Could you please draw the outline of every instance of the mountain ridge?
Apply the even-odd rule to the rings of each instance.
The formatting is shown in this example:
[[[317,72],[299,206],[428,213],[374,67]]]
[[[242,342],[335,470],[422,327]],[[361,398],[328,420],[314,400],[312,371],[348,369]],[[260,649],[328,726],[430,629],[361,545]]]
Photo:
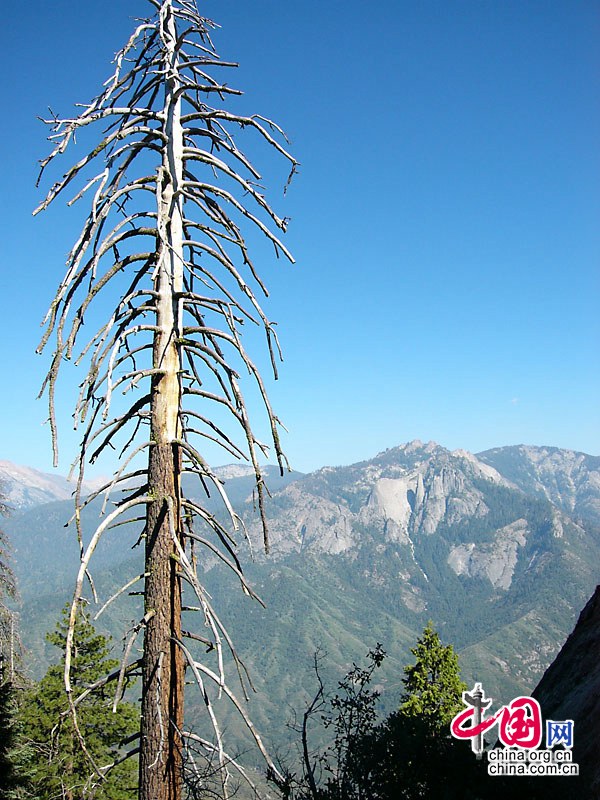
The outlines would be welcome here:
[[[530,452],[519,446],[477,454],[416,441],[380,452],[372,459],[281,479],[270,469],[267,481],[281,480],[265,503],[273,552],[269,558],[260,555],[261,530],[252,509],[251,476],[223,477],[254,544],[255,560],[242,541],[237,549],[249,582],[266,603],[266,609],[248,601],[215,557],[201,557],[201,579],[253,673],[258,687],[258,719],[277,730],[285,728],[287,704],[299,708],[310,691],[312,653],[324,648],[330,655],[330,685],[379,640],[389,650],[388,668],[382,675],[382,702],[391,711],[403,664],[410,660],[409,649],[428,620],[433,619],[443,639],[458,648],[465,681],[483,680],[491,696],[508,700],[533,688],[572,628],[578,612],[598,581],[594,566],[600,560],[600,528],[594,515],[600,477],[594,456],[544,448]],[[23,598],[22,613],[24,634],[38,674],[46,659],[42,631],[53,626],[58,610],[71,593],[77,558],[76,537],[62,526],[72,512],[71,500],[18,510],[2,523],[12,538]],[[101,602],[143,569],[135,534],[126,535],[121,527],[99,549],[92,571]],[[138,612],[119,600],[107,611],[105,624],[118,642]],[[84,522],[84,536],[90,536],[98,511],[90,506]]]
[[[58,473],[51,473],[5,460],[0,460],[0,493],[4,498],[9,509],[22,510],[57,501],[72,499],[76,488],[76,481]],[[232,481],[235,486],[236,481],[254,478],[254,470],[251,464],[238,463],[215,467],[214,472],[223,482]],[[110,477],[104,476],[83,480],[83,495],[96,491],[112,481]],[[278,486],[282,481],[278,467],[268,464],[263,467],[265,477]],[[291,470],[290,476],[297,476],[302,474]],[[284,476],[283,483],[288,482]]]
[[[495,463],[503,463],[505,454],[520,453],[525,457],[540,463],[543,470],[544,460],[550,461],[558,455],[567,456],[572,463],[579,468],[580,476],[587,471],[594,471],[600,475],[600,456],[594,456],[581,451],[545,445],[508,445],[477,452],[472,452],[462,448],[450,450],[432,440],[426,442],[416,439],[382,450],[371,457],[342,467],[327,465],[305,474],[310,475],[342,469],[354,468],[366,464],[388,460],[397,453],[412,454],[417,458],[442,450],[451,456],[463,458],[477,464],[478,468],[490,478],[500,480],[514,487],[523,488],[524,481],[535,482],[535,476],[511,468],[516,480],[511,480],[496,468]],[[29,507],[56,500],[69,499],[75,490],[75,482],[60,474],[5,460],[0,460],[0,484],[8,500],[17,508]],[[253,476],[253,468],[250,464],[238,462],[213,467],[215,473],[222,481]],[[109,480],[106,476],[85,480],[84,485],[90,492]],[[535,488],[546,493],[551,500],[549,487],[545,485],[543,480],[539,478]],[[267,464],[263,468],[268,476],[272,477],[278,469],[275,465]],[[304,475],[292,469],[293,475],[300,476]],[[597,478],[597,485],[600,493],[600,477]]]

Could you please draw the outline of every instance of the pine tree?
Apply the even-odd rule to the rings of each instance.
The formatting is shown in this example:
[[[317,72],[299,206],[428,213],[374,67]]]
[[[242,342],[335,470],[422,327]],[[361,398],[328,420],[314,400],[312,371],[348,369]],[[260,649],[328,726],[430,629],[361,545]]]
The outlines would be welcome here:
[[[304,729],[305,774],[296,795],[299,800],[413,800],[420,798],[451,800],[475,800],[482,778],[481,765],[475,762],[470,749],[452,739],[448,725],[455,713],[462,708],[462,691],[467,688],[460,678],[458,659],[452,645],[443,645],[430,621],[412,651],[416,662],[405,667],[404,690],[399,709],[377,725],[374,704],[379,694],[368,687],[373,671],[381,662],[382,652],[378,646],[376,660],[371,653],[371,667],[366,670],[355,668],[340,685],[342,693],[334,697],[332,717],[322,716],[334,729],[336,736],[333,750],[338,757],[332,761],[327,751],[317,758],[309,759],[306,743],[306,723]],[[320,710],[321,705],[313,703],[307,714]],[[316,700],[323,698],[322,684]]]
[[[372,800],[393,800],[399,797],[409,800],[420,798],[451,800],[469,800],[476,799],[482,772],[469,749],[451,738],[449,724],[454,715],[463,708],[461,697],[467,685],[461,682],[458,658],[451,645],[443,645],[430,620],[415,647],[411,649],[416,662],[406,666],[403,681],[405,688],[398,711],[390,715],[375,731],[367,748],[362,773],[368,776],[368,797]]]
[[[12,683],[4,678],[4,670],[0,664],[0,800],[8,800],[19,784],[19,780],[14,761],[14,750],[16,733],[15,718],[15,690]]]
[[[20,711],[20,760],[31,794],[38,800],[49,800],[57,797],[72,800],[91,794],[99,800],[129,800],[137,790],[137,765],[131,760],[117,764],[104,780],[96,771],[93,764],[102,772],[106,766],[118,760],[123,743],[139,727],[139,713],[133,704],[121,702],[113,714],[113,697],[102,691],[90,693],[78,704],[78,727],[85,746],[84,750],[70,714],[64,684],[64,654],[60,663],[50,667],[40,682],[25,694]],[[80,609],[75,628],[72,670],[72,684],[76,702],[89,686],[118,667],[118,662],[110,658],[110,640],[96,632],[85,611]],[[65,611],[56,631],[47,635],[47,640],[64,652],[69,611]]]
[[[406,666],[403,681],[405,689],[399,714],[405,717],[418,717],[429,724],[434,731],[440,731],[447,728],[454,715],[463,708],[461,700],[463,691],[468,687],[461,681],[457,654],[451,645],[443,645],[430,620],[425,628],[415,647],[410,650],[416,659],[414,664]]]

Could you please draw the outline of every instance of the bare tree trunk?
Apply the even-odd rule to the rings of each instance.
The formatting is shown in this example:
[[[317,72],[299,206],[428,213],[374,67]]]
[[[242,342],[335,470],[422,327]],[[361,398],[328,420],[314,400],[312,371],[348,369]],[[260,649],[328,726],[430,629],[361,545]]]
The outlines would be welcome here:
[[[148,513],[148,536],[146,546],[146,612],[153,615],[149,620],[145,631],[140,760],[140,800],[178,800],[181,796],[181,732],[183,728],[183,685],[184,673],[183,656],[175,640],[181,637],[181,587],[174,556],[167,499],[177,495],[177,485],[179,480],[178,457],[170,444],[158,443],[152,449],[150,464],[150,479],[154,488],[155,498]]]
[[[151,394],[151,441],[148,475],[148,493],[152,499],[147,512],[145,571],[147,575],[145,605],[147,620],[142,668],[143,688],[140,763],[140,800],[179,800],[181,793],[182,746],[184,681],[184,656],[177,642],[181,640],[181,580],[179,576],[174,537],[183,544],[180,501],[181,454],[177,442],[182,437],[179,413],[181,406],[181,361],[183,266],[183,223],[181,190],[183,166],[183,145],[177,59],[175,52],[175,26],[170,5],[166,3],[162,26],[168,57],[169,76],[165,94],[166,144],[158,184],[158,262],[155,282],[157,330],[154,337],[153,376]]]
[[[266,551],[268,546],[263,477],[257,454],[268,455],[269,446],[255,438],[240,385],[240,366],[254,383],[264,405],[276,457],[283,475],[286,460],[280,448],[278,425],[261,376],[243,347],[239,327],[246,321],[264,328],[275,377],[279,342],[248,281],[249,276],[266,295],[238,222],[265,236],[279,256],[294,259],[269,226],[269,221],[285,233],[288,219],[278,217],[263,197],[259,173],[238,147],[232,132],[250,127],[292,165],[292,176],[297,163],[279,140],[286,137],[276,123],[260,115],[242,116],[210,104],[241,93],[209,74],[237,65],[220,59],[209,38],[214,23],[200,16],[193,0],[150,0],[156,16],[141,21],[115,60],[115,69],[102,91],[75,119],[50,118],[54,151],[42,162],[42,172],[89,125],[102,128],[101,141],[66,171],[34,213],[44,210],[66,188],[80,182],[89,164],[101,162],[100,172],[83,186],[71,203],[94,191],[91,210],[68,258],[68,269],[51,304],[39,351],[55,336],[56,349],[41,392],[47,391],[54,452],[58,458],[54,396],[60,365],[75,354],[88,308],[110,283],[118,295],[100,329],[83,346],[76,358],[89,360],[73,418],[83,427],[74,519],[80,544],[80,562],[67,633],[64,676],[70,712],[81,747],[88,753],[77,723],[77,709],[89,689],[76,696],[71,679],[76,616],[87,579],[93,587],[88,566],[101,537],[135,507],[145,506],[145,571],[115,592],[98,613],[142,577],[145,581],[145,616],[131,629],[119,671],[106,677],[104,684],[116,679],[115,707],[121,699],[124,677],[142,667],[141,741],[123,757],[140,754],[140,800],[180,800],[182,791],[182,740],[202,743],[201,759],[210,766],[214,757],[224,798],[232,765],[253,786],[243,769],[227,755],[211,692],[225,693],[240,713],[275,780],[282,780],[244,709],[228,686],[223,655],[225,643],[236,665],[244,693],[243,666],[199,579],[190,543],[193,539],[209,548],[237,575],[246,593],[255,596],[245,580],[229,531],[201,505],[182,495],[182,470],[218,491],[235,531],[239,521],[221,484],[192,442],[209,442],[253,467]],[[203,664],[205,656],[186,646],[181,637],[200,638],[181,629],[182,579],[199,602],[215,669]],[[200,740],[183,726],[184,673],[187,666],[205,703],[212,740]],[[84,467],[108,449],[121,449],[121,462],[111,481],[88,497],[84,497]],[[113,491],[125,491],[85,544],[80,511],[104,492],[103,513]],[[111,401],[119,388],[124,395],[143,387],[144,395],[120,407],[111,412]],[[115,765],[95,764],[88,754],[94,784]],[[144,628],[143,658],[130,659],[135,639]],[[142,452],[149,455],[147,470],[129,466]],[[216,409],[230,421],[223,427],[211,418]],[[207,530],[210,540],[196,535],[195,525]],[[203,404],[199,412],[187,406],[190,400]]]

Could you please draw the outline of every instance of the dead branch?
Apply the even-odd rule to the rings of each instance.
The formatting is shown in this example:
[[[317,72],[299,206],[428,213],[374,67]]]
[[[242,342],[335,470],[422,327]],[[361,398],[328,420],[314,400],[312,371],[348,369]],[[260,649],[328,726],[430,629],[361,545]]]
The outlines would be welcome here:
[[[247,533],[222,484],[205,459],[198,442],[213,441],[231,455],[252,463],[266,551],[268,546],[264,479],[258,458],[270,449],[254,435],[242,390],[245,370],[258,388],[281,472],[286,463],[279,440],[278,424],[259,371],[243,347],[240,328],[246,321],[263,327],[274,376],[281,353],[275,330],[255,297],[255,288],[268,295],[244,238],[241,226],[250,227],[271,242],[276,256],[294,260],[272,227],[285,232],[288,220],[275,214],[259,185],[260,175],[233,135],[249,127],[295,169],[282,128],[261,115],[241,116],[213,105],[239,93],[214,73],[237,65],[219,58],[209,35],[214,24],[200,16],[192,0],[149,0],[156,15],[139,23],[114,61],[112,73],[97,97],[70,116],[49,119],[51,152],[41,163],[40,179],[69,148],[78,147],[78,132],[97,130],[96,145],[83,147],[47,191],[35,214],[69,192],[68,205],[86,202],[90,211],[68,256],[65,273],[46,316],[39,352],[53,339],[53,357],[41,392],[47,394],[54,458],[58,463],[58,430],[55,403],[58,374],[64,361],[72,358],[89,369],[79,388],[74,417],[81,436],[74,515],[81,556],[68,626],[64,678],[76,732],[78,703],[71,682],[74,621],[92,556],[105,531],[124,524],[140,525],[140,518],[127,512],[140,505],[148,509],[139,536],[145,539],[146,568],[105,600],[95,618],[142,579],[148,598],[156,574],[170,574],[171,590],[154,596],[162,611],[149,610],[128,634],[116,680],[115,706],[121,697],[125,679],[140,662],[128,663],[137,636],[144,630],[145,646],[159,630],[162,644],[141,659],[146,709],[152,707],[152,733],[140,736],[140,755],[146,774],[173,764],[172,777],[181,757],[182,718],[178,721],[184,662],[188,664],[205,699],[213,727],[223,792],[227,794],[228,764],[245,773],[225,752],[219,723],[204,684],[209,677],[240,711],[273,775],[278,775],[247,715],[227,686],[227,656],[236,666],[243,692],[249,676],[196,573],[195,545],[203,547],[238,579],[244,592],[258,599],[246,580],[229,528]],[[84,497],[84,468],[111,449],[122,452],[122,463],[102,488]],[[230,520],[226,527],[200,503],[184,497],[181,475],[195,474],[207,492],[214,487]],[[181,580],[193,588],[210,639],[180,628]],[[120,497],[85,545],[80,512],[103,492],[102,515],[116,490]],[[210,648],[215,670],[196,662],[180,640],[183,635]],[[211,417],[210,407],[226,412],[238,434]],[[90,790],[112,765],[93,765]],[[147,450],[149,469],[131,468],[131,461]],[[142,789],[142,800],[165,800],[153,790]],[[157,551],[165,560],[158,571],[148,566]],[[95,334],[83,337],[83,327],[93,315]],[[179,800],[179,789],[171,786],[170,800]],[[140,388],[140,396],[130,401],[129,393]]]

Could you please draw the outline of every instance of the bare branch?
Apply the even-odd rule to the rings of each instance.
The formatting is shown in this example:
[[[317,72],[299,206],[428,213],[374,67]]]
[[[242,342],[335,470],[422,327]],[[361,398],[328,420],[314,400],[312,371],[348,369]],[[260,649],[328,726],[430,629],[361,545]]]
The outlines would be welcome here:
[[[101,608],[95,615],[93,619],[96,621],[109,605],[136,583],[146,577],[147,577],[147,573],[142,573],[129,581],[116,592],[105,602]]]
[[[39,352],[53,339],[53,355],[41,393],[47,393],[54,457],[58,463],[56,386],[61,365],[71,358],[87,368],[75,403],[74,423],[81,434],[74,518],[80,550],[80,562],[68,625],[64,678],[77,737],[86,750],[77,721],[77,707],[87,693],[116,680],[114,708],[120,700],[126,678],[140,666],[143,672],[140,745],[121,757],[140,752],[143,800],[180,800],[179,780],[182,752],[184,667],[187,662],[205,699],[217,743],[197,742],[218,760],[223,795],[227,797],[229,765],[253,785],[242,768],[225,752],[223,736],[205,679],[210,678],[240,712],[274,776],[278,775],[247,715],[227,685],[227,661],[234,661],[245,697],[249,676],[196,573],[196,547],[201,547],[240,580],[242,591],[258,600],[243,573],[230,530],[247,532],[223,485],[197,445],[208,440],[252,464],[266,551],[268,544],[264,481],[258,456],[268,454],[270,444],[259,441],[253,431],[242,390],[247,373],[258,388],[280,471],[286,463],[278,436],[279,421],[271,407],[261,375],[242,345],[241,326],[247,321],[263,328],[275,378],[281,353],[275,329],[254,296],[267,293],[242,232],[247,226],[272,243],[275,255],[294,259],[272,229],[286,230],[288,219],[277,215],[265,198],[258,171],[233,137],[248,127],[296,169],[281,127],[261,115],[244,117],[213,105],[241,93],[221,79],[216,71],[237,66],[219,57],[209,35],[215,24],[199,15],[194,0],[149,0],[156,15],[139,23],[113,63],[112,73],[97,97],[70,116],[49,118],[51,152],[41,163],[40,179],[70,147],[80,148],[70,165],[61,169],[34,214],[69,192],[68,205],[86,202],[90,211],[68,256],[65,273],[46,316]],[[143,580],[146,615],[128,632],[119,671],[75,697],[72,682],[74,623],[86,578],[94,552],[104,532],[133,521],[141,527],[137,544],[144,539],[145,567],[104,601],[95,617]],[[112,449],[121,456],[113,478],[85,498],[84,468]],[[195,475],[207,492],[215,490],[230,521],[224,524],[201,503],[185,498],[181,480],[186,473]],[[193,588],[207,636],[181,627],[182,581]],[[82,510],[103,493],[102,516],[116,491],[115,505],[88,539],[82,528]],[[183,636],[210,648],[215,670],[196,662],[181,640]],[[85,791],[92,792],[114,764],[94,767]],[[144,631],[144,653],[140,662],[128,663],[137,636]],[[147,469],[129,466],[140,454],[149,456]],[[84,325],[92,316],[96,333],[83,335]],[[193,529],[196,523],[208,527],[206,536]],[[147,509],[144,518],[131,511],[141,505]],[[141,396],[130,399],[128,393],[143,387]],[[86,137],[96,131],[95,145]]]

